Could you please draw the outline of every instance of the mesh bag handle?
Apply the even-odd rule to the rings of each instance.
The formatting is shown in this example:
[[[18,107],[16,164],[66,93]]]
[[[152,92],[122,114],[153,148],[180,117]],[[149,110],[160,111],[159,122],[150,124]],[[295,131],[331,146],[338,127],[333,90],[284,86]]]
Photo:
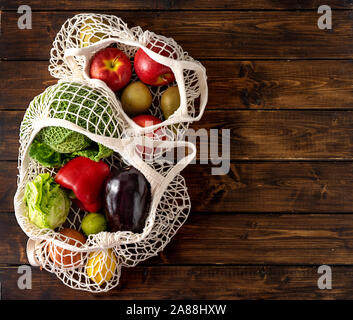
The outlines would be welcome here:
[[[71,48],[65,50],[64,59],[71,70],[74,78],[81,79],[94,83],[98,87],[102,87],[107,90],[110,90],[106,84],[102,81],[97,79],[91,79],[89,75],[90,60],[95,53],[113,43],[119,43],[140,48],[150,57],[154,60],[169,67],[173,71],[179,90],[181,101],[180,106],[176,111],[173,116],[159,124],[143,128],[139,126],[125,113],[117,99],[115,101],[126,121],[130,125],[131,129],[126,132],[132,135],[137,134],[143,134],[160,128],[167,125],[176,124],[182,122],[191,122],[200,120],[203,115],[207,103],[208,95],[208,91],[206,71],[204,67],[199,63],[194,61],[176,60],[159,54],[149,49],[137,41],[122,39],[117,37],[115,38],[103,39],[96,43],[86,47],[80,48]],[[200,102],[198,115],[190,116],[188,110],[188,104],[183,71],[186,69],[194,71],[198,78],[200,90]],[[75,57],[84,57],[83,71],[79,66]]]

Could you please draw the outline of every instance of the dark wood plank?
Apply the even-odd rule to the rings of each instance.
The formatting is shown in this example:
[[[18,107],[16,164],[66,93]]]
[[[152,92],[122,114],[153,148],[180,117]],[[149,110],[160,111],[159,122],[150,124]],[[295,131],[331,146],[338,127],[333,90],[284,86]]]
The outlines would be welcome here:
[[[217,108],[236,109],[240,108],[267,109],[308,109],[321,108],[350,109],[353,104],[352,89],[353,81],[350,75],[353,70],[353,61],[322,60],[312,61],[291,60],[293,61],[202,61],[207,70],[209,90],[209,109]]]
[[[85,12],[87,10],[109,10],[149,10],[153,9],[172,10],[189,9],[196,10],[219,9],[233,10],[242,9],[250,9],[254,10],[263,9],[317,9],[322,3],[322,1],[316,0],[299,1],[283,0],[262,0],[244,1],[224,0],[220,1],[204,0],[189,1],[185,0],[172,1],[168,0],[141,0],[119,1],[102,0],[98,1],[94,0],[64,0],[50,1],[32,0],[30,4],[33,10],[81,10]],[[349,9],[353,8],[351,0],[332,0],[328,3],[331,8]],[[17,10],[18,6],[24,3],[18,0],[7,1],[0,0],[0,9],[5,10]]]
[[[318,214],[308,215],[289,214],[283,215],[256,214],[258,215],[241,214],[231,215],[218,212],[214,214],[202,214],[192,213],[187,221],[160,255],[145,261],[142,265],[159,265],[230,264],[240,264],[253,265],[257,264],[274,265],[282,264],[287,265],[299,265],[331,264],[353,265],[351,250],[353,243],[353,222],[352,215],[337,214],[323,215]],[[13,213],[1,213],[0,218],[0,265],[12,265],[28,263],[25,250],[27,238],[18,225]]]
[[[0,109],[10,109],[25,110],[28,106],[31,100],[37,95],[44,91],[45,88],[56,83],[56,79],[51,77],[48,70],[48,62],[36,61],[0,61]]]
[[[17,166],[17,162],[0,162],[0,201],[1,205],[0,208],[0,212],[9,212],[14,210],[13,201],[17,186],[17,177],[18,173]],[[4,209],[1,211],[1,207]]]
[[[202,120],[191,125],[195,130],[204,129],[218,129],[219,139],[218,145],[221,146],[221,134],[223,129],[229,129],[230,139],[230,159],[235,160],[271,160],[328,159],[333,160],[338,159],[353,160],[353,145],[352,141],[353,125],[353,113],[349,111],[332,111],[312,110],[298,111],[294,110],[266,111],[243,110],[215,111],[210,110],[204,113]],[[201,158],[207,158],[207,150],[203,149],[199,151]],[[220,147],[213,147],[221,153]]]
[[[317,267],[300,267],[290,266],[286,267],[270,266],[266,267],[254,266],[183,266],[172,266],[168,267],[160,266],[149,267],[145,266],[127,269],[123,269],[120,283],[118,287],[107,293],[97,294],[92,294],[71,289],[63,285],[54,275],[38,269],[32,269],[32,287],[30,291],[18,289],[17,282],[19,275],[16,267],[8,268],[0,268],[0,278],[2,285],[2,296],[3,300],[12,299],[71,299],[75,300],[82,299],[126,299],[130,300],[143,299],[266,299],[350,299],[353,293],[353,267],[332,266],[333,277],[332,290],[319,290],[317,283],[318,279],[321,275],[317,273]]]
[[[353,74],[353,61],[345,61],[323,60],[309,62],[300,60],[284,61],[216,61],[204,60],[203,63],[207,70],[209,89],[209,101],[207,109],[242,109],[246,108],[257,109],[313,109],[317,108],[353,109],[353,97],[352,92],[353,80],[351,74]],[[0,109],[13,109],[20,110],[26,108],[33,97],[41,93],[45,87],[56,83],[56,80],[51,77],[48,71],[48,61],[0,61]]]
[[[193,212],[250,212],[283,213],[287,212],[310,213],[318,213],[353,212],[353,195],[351,191],[353,184],[353,163],[343,162],[334,163],[326,162],[292,162],[240,163],[231,163],[231,169],[228,175],[217,176],[211,175],[211,166],[203,165],[190,165],[181,173],[185,176],[192,203]],[[13,212],[13,198],[16,187],[17,164],[13,162],[1,162],[0,171],[0,197],[1,201],[0,212]]]
[[[197,165],[187,167],[183,173],[187,181],[194,211],[199,212],[266,212],[270,213],[291,212],[353,212],[353,196],[351,196],[350,187],[353,182],[352,163],[309,162],[269,162],[267,163],[231,163],[229,174],[217,176],[211,174],[210,167]]]
[[[139,25],[143,28],[172,37],[179,43],[195,58],[241,59],[314,58],[340,58],[351,59],[353,55],[351,25],[352,11],[338,11],[334,13],[333,30],[320,30],[317,26],[318,15],[316,11],[274,11],[254,12],[240,11],[236,12],[228,11],[182,12],[146,12],[138,15],[134,12],[128,11],[110,11],[106,13],[120,15],[130,26]],[[52,41],[66,19],[73,16],[74,12],[33,12],[33,30],[20,30],[17,26],[18,14],[13,11],[2,13],[2,31],[0,47],[0,58],[18,60],[48,59]]]
[[[312,110],[302,111],[286,110],[276,111],[228,110],[208,110],[200,121],[193,124],[191,128],[195,129],[197,134],[204,134],[211,129],[218,129],[219,140],[221,140],[222,129],[230,129],[230,160],[298,160],[302,159],[311,160],[353,160],[353,111],[334,111]],[[16,160],[18,151],[18,137],[19,127],[23,117],[24,111],[0,111],[0,160]],[[198,158],[208,159],[210,155],[208,149],[203,147]],[[214,148],[221,153],[221,149],[212,142]],[[200,128],[205,130],[197,132]],[[195,132],[189,134],[195,135]]]
[[[0,157],[1,160],[13,160],[18,157],[19,141],[19,131],[21,122],[23,118],[24,112],[7,112],[0,114],[3,116],[2,121],[0,119],[0,152],[3,152],[7,154],[4,159],[1,159],[1,156]]]
[[[149,10],[161,8],[161,6],[157,3],[161,0],[131,0],[127,1],[121,0],[116,0],[112,1],[106,0],[101,0],[97,1],[89,0],[81,1],[83,0],[60,0],[54,1],[46,0],[42,1],[38,0],[34,0],[29,3],[33,11],[34,10],[80,10],[85,13],[88,10],[103,10],[101,9],[108,10]],[[10,2],[5,0],[0,0],[0,9],[5,10],[16,10],[20,5],[24,5],[22,1],[16,0]]]

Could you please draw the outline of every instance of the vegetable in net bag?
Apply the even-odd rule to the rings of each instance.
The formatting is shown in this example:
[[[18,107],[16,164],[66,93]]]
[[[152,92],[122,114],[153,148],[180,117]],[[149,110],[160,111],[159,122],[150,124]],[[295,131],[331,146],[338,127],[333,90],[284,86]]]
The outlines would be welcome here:
[[[122,134],[128,125],[121,116],[119,109],[109,103],[108,97],[111,92],[100,86],[95,87],[93,82],[76,80],[70,82],[62,81],[48,88],[30,103],[21,125],[20,134],[19,173],[18,186],[14,201],[15,212],[18,223],[30,239],[28,245],[29,263],[42,266],[46,270],[55,274],[64,283],[71,288],[93,292],[107,291],[115,287],[119,282],[122,266],[131,267],[161,251],[185,221],[190,211],[190,201],[184,179],[179,173],[195,156],[195,148],[193,144],[181,141],[161,141],[151,140],[153,147],[167,150],[180,147],[189,149],[189,154],[179,160],[176,164],[166,159],[154,159],[148,162],[144,161],[136,151],[136,146],[142,141],[137,137],[129,137]],[[51,194],[57,192],[51,182],[49,174],[54,177],[58,169],[54,167],[47,167],[30,157],[31,144],[37,139],[51,148],[58,140],[63,141],[67,149],[59,151],[67,151],[71,157],[73,153],[88,152],[85,144],[92,142],[114,152],[104,159],[111,168],[122,168],[129,165],[141,172],[150,184],[152,197],[144,227],[142,233],[134,233],[130,231],[104,232],[89,235],[87,239],[74,230],[80,230],[81,221],[85,215],[81,209],[71,206],[65,223],[56,231],[52,229],[39,227],[30,220],[29,210],[24,200],[28,183],[35,180],[38,175],[42,178],[26,196],[39,199],[38,206],[51,204]],[[56,217],[51,206],[42,210],[50,218],[59,219],[63,217]],[[86,142],[79,145],[80,150],[74,150],[70,143],[71,139]]]
[[[127,24],[116,16],[99,14],[78,14],[66,21],[55,38],[51,54],[49,70],[52,76],[61,79],[90,79],[89,73],[90,61],[97,51],[112,45],[123,51],[132,60],[139,47],[152,59],[168,67],[173,71],[180,94],[180,107],[165,120],[159,107],[162,93],[166,91],[167,87],[150,87],[153,98],[149,112],[164,122],[145,128],[138,126],[124,111],[115,95],[109,97],[110,103],[114,104],[127,124],[124,132],[128,135],[137,135],[147,133],[151,133],[160,128],[164,129],[168,140],[181,140],[189,126],[190,122],[201,120],[207,101],[208,92],[206,72],[201,63],[195,60],[172,39],[148,31],[144,31],[139,27],[128,28]],[[111,91],[103,81],[95,79],[96,85]],[[133,70],[133,80],[138,78]]]

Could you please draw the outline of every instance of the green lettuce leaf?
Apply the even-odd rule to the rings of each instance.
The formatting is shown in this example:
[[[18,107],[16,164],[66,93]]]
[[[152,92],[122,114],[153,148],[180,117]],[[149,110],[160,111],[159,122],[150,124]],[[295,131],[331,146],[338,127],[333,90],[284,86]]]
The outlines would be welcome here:
[[[79,151],[72,153],[72,156],[81,156],[89,158],[92,160],[97,162],[102,159],[110,156],[113,154],[113,150],[110,149],[101,144],[93,144],[92,146],[84,150]]]
[[[86,149],[75,152],[69,153],[60,153],[54,150],[48,145],[36,139],[32,143],[30,147],[29,154],[31,158],[35,160],[43,166],[50,168],[56,168],[62,166],[70,160],[77,156],[81,156],[89,158],[92,160],[97,162],[104,158],[111,156],[114,151],[104,146],[105,145],[98,144],[90,140],[90,146]]]
[[[55,229],[64,223],[68,215],[70,207],[70,202],[67,195],[54,180],[48,172],[43,174],[39,174],[33,181],[27,183],[25,190],[24,202],[25,202],[28,209],[28,217],[31,222],[40,228],[46,228]]]
[[[55,151],[46,144],[41,142],[37,139],[35,139],[32,143],[30,147],[29,154],[30,157],[40,163],[42,166],[52,168],[58,167],[62,166],[64,162],[64,158],[61,153]]]

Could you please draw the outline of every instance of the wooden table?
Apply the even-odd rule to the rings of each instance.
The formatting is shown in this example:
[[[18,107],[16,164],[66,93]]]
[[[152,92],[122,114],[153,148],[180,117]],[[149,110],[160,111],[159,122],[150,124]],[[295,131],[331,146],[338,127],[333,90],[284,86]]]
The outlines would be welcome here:
[[[326,1],[332,8],[333,30],[320,30],[317,25],[319,1],[263,0],[242,1],[222,0],[167,1],[159,0],[101,1],[37,0],[27,1],[33,11],[33,30],[19,30],[17,26],[19,0],[8,1],[0,0],[2,26],[0,40],[0,275],[3,299],[233,299],[353,298],[353,292],[353,54],[353,3],[349,0]],[[78,12],[102,12],[122,17],[131,26],[135,25],[172,37],[208,69],[209,101],[204,117],[193,128],[228,128],[231,132],[231,171],[225,176],[211,176],[211,165],[191,165],[184,171],[192,201],[192,214],[162,254],[132,269],[124,269],[120,285],[108,294],[96,295],[75,291],[66,287],[52,274],[33,268],[33,287],[31,291],[17,289],[17,266],[28,263],[25,252],[26,237],[17,224],[12,210],[16,183],[19,126],[25,110],[32,98],[55,81],[47,72],[49,53],[53,39],[64,21]],[[317,285],[318,267],[327,263],[332,269],[332,290],[320,290]]]

